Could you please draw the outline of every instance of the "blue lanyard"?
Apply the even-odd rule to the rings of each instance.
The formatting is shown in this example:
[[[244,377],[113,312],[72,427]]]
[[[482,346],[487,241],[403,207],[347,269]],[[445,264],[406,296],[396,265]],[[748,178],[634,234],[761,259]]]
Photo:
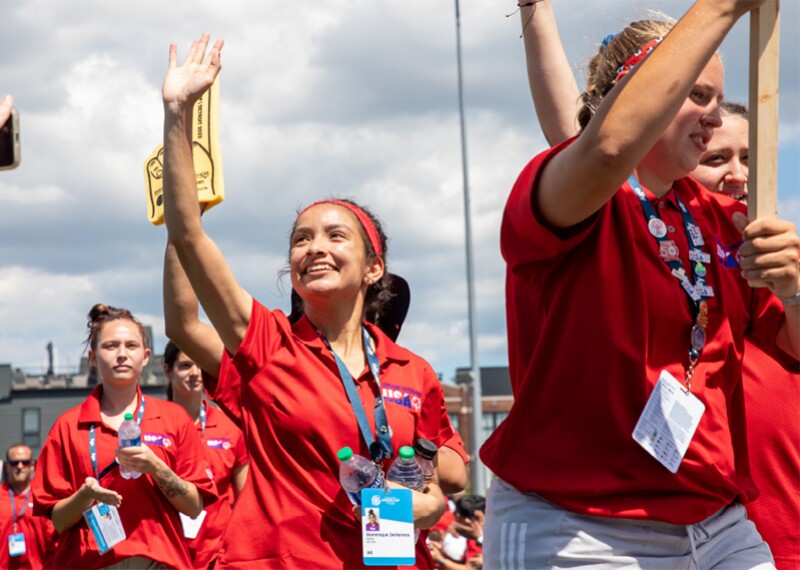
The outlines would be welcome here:
[[[377,433],[377,442],[373,435],[367,419],[365,410],[356,390],[355,381],[344,363],[332,348],[329,342],[322,332],[318,328],[317,332],[333,355],[339,370],[340,376],[360,429],[368,448],[373,461],[378,462],[386,458],[391,458],[393,454],[391,439],[391,433],[386,416],[379,378],[380,374],[380,364],[371,344],[369,334],[366,327],[362,325],[363,341],[369,367],[378,388],[378,394],[375,401],[374,414]]]
[[[116,459],[99,473],[98,472],[97,454],[95,428],[94,422],[89,429],[89,445],[90,457],[95,477],[99,482],[102,478],[110,472],[117,463]],[[145,397],[142,393],[141,398],[141,402],[137,412],[136,422],[140,425],[145,411]]]
[[[17,531],[17,520],[23,517],[28,504],[28,503],[32,488],[30,484],[27,492],[25,496],[24,503],[18,515],[16,509],[13,489],[9,483],[9,491],[12,515],[13,517],[13,532],[16,533]]]
[[[675,192],[675,198],[680,210],[689,247],[688,255],[691,266],[691,279],[683,267],[674,242],[666,239],[667,228],[649,201],[635,176],[631,175],[627,181],[641,203],[649,232],[658,242],[661,256],[670,268],[672,274],[678,281],[691,302],[695,321],[690,332],[689,365],[686,377],[686,385],[690,389],[695,366],[706,343],[706,328],[708,324],[708,298],[714,295],[713,288],[705,283],[705,278],[708,271],[706,265],[711,263],[711,256],[703,250],[704,241],[700,230],[690,213]]]

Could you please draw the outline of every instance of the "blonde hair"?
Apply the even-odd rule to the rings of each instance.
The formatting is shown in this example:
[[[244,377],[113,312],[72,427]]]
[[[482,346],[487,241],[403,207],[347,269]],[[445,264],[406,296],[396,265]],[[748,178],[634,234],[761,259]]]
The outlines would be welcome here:
[[[578,112],[578,121],[581,131],[585,128],[598,109],[603,99],[615,84],[618,71],[625,63],[627,59],[648,42],[657,38],[666,36],[676,22],[663,15],[663,19],[650,19],[637,21],[630,24],[620,33],[603,43],[598,52],[588,63],[587,76],[587,86],[580,98],[580,108]]]

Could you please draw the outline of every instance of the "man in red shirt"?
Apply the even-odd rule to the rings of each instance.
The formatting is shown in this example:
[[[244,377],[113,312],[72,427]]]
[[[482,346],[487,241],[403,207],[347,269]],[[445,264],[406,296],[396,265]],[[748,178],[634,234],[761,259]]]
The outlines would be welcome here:
[[[7,450],[4,463],[4,481],[0,490],[0,502],[11,507],[0,507],[0,529],[2,529],[3,543],[0,555],[0,567],[12,569],[35,569],[44,567],[48,554],[48,549],[55,531],[49,518],[33,516],[33,506],[30,494],[35,464],[30,447],[22,443],[13,445]]]

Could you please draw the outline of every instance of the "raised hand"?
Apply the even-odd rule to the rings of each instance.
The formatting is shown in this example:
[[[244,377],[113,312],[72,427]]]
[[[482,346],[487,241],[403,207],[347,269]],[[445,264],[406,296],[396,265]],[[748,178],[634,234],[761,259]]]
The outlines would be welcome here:
[[[205,53],[210,39],[208,34],[203,34],[200,38],[194,41],[182,65],[177,65],[177,47],[175,43],[170,44],[169,55],[169,64],[162,88],[162,95],[165,107],[175,111],[190,107],[211,85],[221,69],[220,53],[224,43],[222,39],[217,40],[209,52]]]

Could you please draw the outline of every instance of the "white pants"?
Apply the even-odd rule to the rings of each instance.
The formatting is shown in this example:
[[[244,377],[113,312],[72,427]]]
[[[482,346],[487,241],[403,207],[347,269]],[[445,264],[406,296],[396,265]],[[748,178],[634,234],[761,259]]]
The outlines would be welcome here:
[[[637,568],[661,570],[717,570],[774,569],[774,562],[768,547],[758,533],[753,523],[747,519],[744,507],[739,504],[730,505],[700,523],[689,525],[678,525],[661,522],[582,515],[558,507],[533,494],[523,494],[501,480],[494,480],[488,492],[483,548],[484,567],[488,570],[528,570],[572,568]]]

